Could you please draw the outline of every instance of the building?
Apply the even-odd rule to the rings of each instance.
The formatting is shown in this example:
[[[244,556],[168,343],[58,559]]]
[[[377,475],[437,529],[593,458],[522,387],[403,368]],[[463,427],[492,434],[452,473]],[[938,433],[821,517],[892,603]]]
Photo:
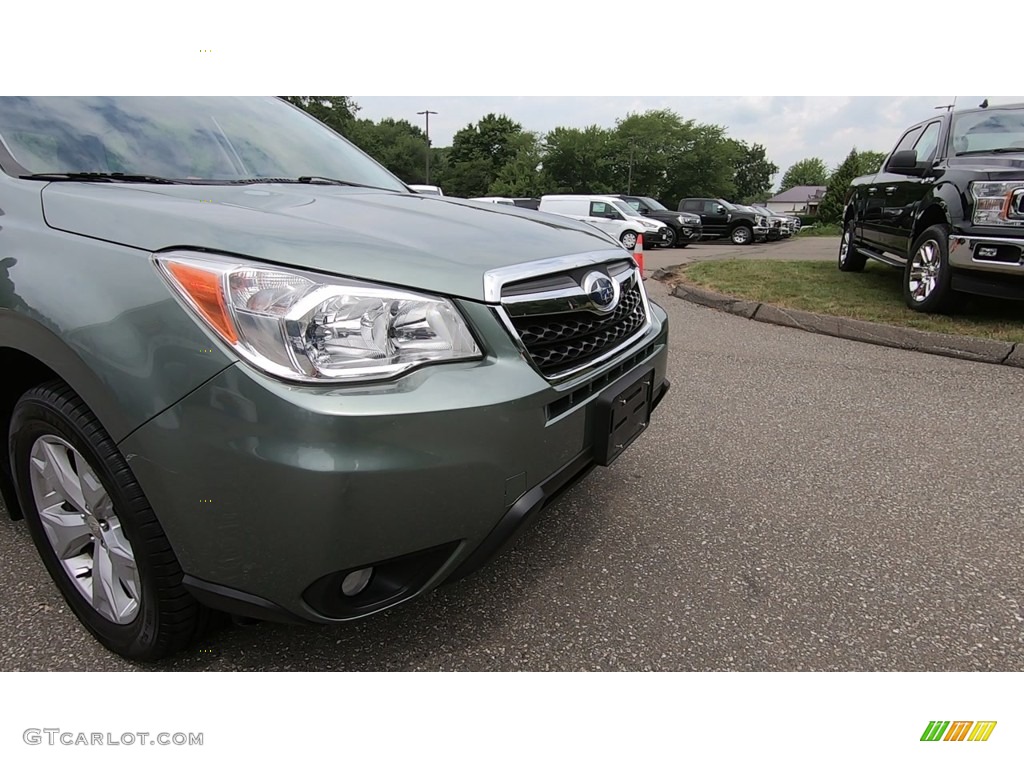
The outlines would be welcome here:
[[[826,186],[797,186],[781,192],[767,201],[767,207],[775,213],[815,214],[823,196],[826,190]]]

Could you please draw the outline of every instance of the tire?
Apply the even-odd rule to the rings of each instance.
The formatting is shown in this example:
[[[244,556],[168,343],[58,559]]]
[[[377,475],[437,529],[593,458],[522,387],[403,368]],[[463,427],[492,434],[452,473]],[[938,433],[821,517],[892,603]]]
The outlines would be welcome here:
[[[61,381],[52,381],[25,392],[13,410],[9,441],[11,459],[26,523],[44,565],[72,611],[101,644],[118,655],[137,661],[155,661],[188,647],[206,627],[210,612],[199,604],[182,585],[182,570],[160,525],[124,457],[102,425],[70,387]]]
[[[676,230],[669,227],[669,233],[670,231],[669,239],[660,246],[666,248],[672,248],[676,247],[677,242],[678,238]]]
[[[627,250],[631,251],[635,248],[637,239],[637,233],[632,231],[625,231],[620,237],[620,242]]]
[[[847,224],[842,237],[839,250],[837,263],[840,271],[849,272],[860,272],[864,270],[868,258],[854,248],[854,240],[855,222],[851,220]]]
[[[905,302],[909,308],[915,311],[927,313],[944,313],[952,309],[955,297],[951,287],[951,271],[948,261],[948,239],[949,229],[945,224],[930,226],[916,239],[912,247],[904,269],[903,289]]]
[[[735,245],[749,245],[753,243],[754,239],[752,229],[746,225],[739,225],[730,231],[729,235],[731,242]]]

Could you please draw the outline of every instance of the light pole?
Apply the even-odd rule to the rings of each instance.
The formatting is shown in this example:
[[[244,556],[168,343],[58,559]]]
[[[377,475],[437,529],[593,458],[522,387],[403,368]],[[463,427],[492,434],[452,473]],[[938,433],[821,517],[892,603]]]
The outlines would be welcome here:
[[[426,177],[425,184],[429,186],[430,178],[430,151],[429,128],[429,118],[431,114],[438,114],[437,112],[429,110],[426,110],[417,112],[418,115],[424,115],[426,122],[426,142],[427,146],[426,161]]]

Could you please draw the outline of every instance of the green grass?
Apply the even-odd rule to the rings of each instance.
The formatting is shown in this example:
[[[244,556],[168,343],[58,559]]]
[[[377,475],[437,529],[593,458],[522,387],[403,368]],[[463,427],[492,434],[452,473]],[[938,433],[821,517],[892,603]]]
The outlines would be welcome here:
[[[964,297],[954,315],[948,316],[917,313],[905,307],[902,292],[902,272],[896,269],[870,261],[862,274],[839,272],[835,262],[807,261],[745,260],[703,262],[687,266],[677,276],[682,279],[724,294],[789,308],[890,324],[928,331],[1015,342],[1024,342],[1024,302],[1003,301],[981,297]]]
[[[837,237],[842,235],[843,231],[841,226],[834,224],[818,224],[806,229],[802,229],[796,233],[796,237]]]

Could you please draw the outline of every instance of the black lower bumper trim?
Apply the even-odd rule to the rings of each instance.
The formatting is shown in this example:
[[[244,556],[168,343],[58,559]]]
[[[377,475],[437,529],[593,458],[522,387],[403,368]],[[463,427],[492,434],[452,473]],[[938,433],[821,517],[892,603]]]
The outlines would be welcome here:
[[[275,604],[262,598],[234,589],[202,580],[186,574],[182,581],[183,586],[202,604],[217,611],[240,617],[284,623],[297,624],[310,623]]]
[[[503,551],[548,507],[566,492],[581,481],[598,466],[594,459],[593,450],[589,448],[571,462],[522,496],[508,511],[483,541],[447,578],[444,583],[450,583],[464,578],[485,565]],[[669,380],[663,380],[652,402],[651,412],[660,404],[671,386]]]
[[[504,550],[515,538],[525,530],[528,523],[536,519],[540,513],[564,493],[588,475],[596,466],[588,449],[562,469],[522,496],[508,511],[482,542],[444,582],[449,583],[462,579],[485,565]]]
[[[1024,300],[1024,276],[976,271],[968,271],[954,270],[952,275],[951,286],[953,290],[997,299]]]

